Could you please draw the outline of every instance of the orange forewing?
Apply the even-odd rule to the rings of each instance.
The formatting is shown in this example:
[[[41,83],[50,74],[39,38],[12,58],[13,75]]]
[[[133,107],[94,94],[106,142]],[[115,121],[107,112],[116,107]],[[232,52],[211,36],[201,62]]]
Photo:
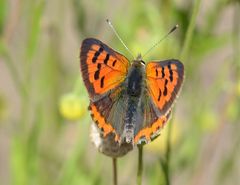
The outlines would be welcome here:
[[[89,93],[90,98],[93,99],[97,95],[101,95],[118,86],[122,82],[123,82],[126,76],[128,70],[129,62],[124,56],[118,53],[100,41],[92,38],[88,38],[83,41],[81,48],[80,61],[81,59],[81,70],[83,79]]]
[[[165,60],[167,61],[155,62],[149,62],[146,67],[147,86],[148,90],[149,93],[155,105],[156,106],[157,106],[159,110],[162,115],[166,114],[170,109],[181,87],[183,81],[184,73],[184,69],[183,65],[180,61],[176,60]]]

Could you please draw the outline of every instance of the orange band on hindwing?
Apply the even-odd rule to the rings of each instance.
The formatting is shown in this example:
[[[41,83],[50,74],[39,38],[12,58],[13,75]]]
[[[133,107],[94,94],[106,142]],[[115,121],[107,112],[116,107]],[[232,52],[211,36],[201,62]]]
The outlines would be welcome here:
[[[164,116],[162,117],[157,119],[157,121],[153,123],[152,124],[151,126],[144,128],[138,132],[134,139],[134,143],[137,144],[138,144],[139,140],[142,139],[146,140],[146,143],[152,140],[151,136],[157,133],[164,125],[168,119],[168,117]]]
[[[89,106],[89,110],[91,111],[91,116],[93,120],[97,125],[99,129],[103,132],[103,136],[106,137],[108,134],[113,133],[115,134],[115,141],[118,142],[120,141],[120,137],[119,136],[116,132],[114,128],[113,129],[112,125],[106,122],[104,117],[102,116],[100,112],[99,113],[96,106],[92,104],[92,105]]]
[[[104,137],[115,130],[113,128],[110,124],[106,123],[105,119],[101,115],[98,111],[96,107],[94,105],[90,105],[89,107],[89,111],[90,110],[92,114],[91,115],[93,119],[93,120],[97,125],[103,132],[104,133]]]

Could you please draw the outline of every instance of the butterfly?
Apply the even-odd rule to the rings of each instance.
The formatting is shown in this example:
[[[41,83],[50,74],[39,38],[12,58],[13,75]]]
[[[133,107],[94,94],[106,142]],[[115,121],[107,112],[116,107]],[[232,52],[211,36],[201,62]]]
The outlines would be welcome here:
[[[154,139],[160,134],[160,130],[168,120],[171,114],[172,106],[182,86],[184,75],[184,66],[179,60],[173,59],[161,61],[151,61],[145,64],[140,55],[131,62],[124,56],[111,48],[99,40],[92,38],[88,38],[82,41],[80,56],[80,65],[82,77],[90,99],[89,109],[93,120],[96,124],[104,137],[111,133],[115,135],[115,141],[119,143],[131,143],[135,145],[148,143]]]

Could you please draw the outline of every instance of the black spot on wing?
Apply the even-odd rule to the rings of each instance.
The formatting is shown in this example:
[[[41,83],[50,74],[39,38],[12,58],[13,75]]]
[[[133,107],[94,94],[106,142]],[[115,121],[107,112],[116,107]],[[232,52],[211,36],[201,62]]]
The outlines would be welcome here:
[[[100,47],[98,51],[96,51],[92,60],[93,63],[96,63],[98,56],[102,53],[104,49],[101,47]]]
[[[107,54],[104,60],[104,64],[108,65],[107,64],[109,59],[109,56],[111,55]]]
[[[165,77],[164,68],[163,66],[162,68],[162,78],[164,78]]]
[[[94,74],[94,79],[97,80],[99,79],[99,75],[100,71],[96,71]]]
[[[171,82],[173,81],[173,72],[171,68],[171,66],[172,65],[168,64],[168,68],[170,75],[169,77]]]
[[[159,89],[159,93],[158,100],[159,102],[162,94],[162,93],[160,88]]]
[[[98,70],[102,69],[101,68],[101,64],[99,62],[97,66]]]
[[[158,77],[158,71],[156,67],[155,72],[156,70],[156,77]]]
[[[100,87],[103,88],[104,86],[104,80],[105,76],[104,75],[101,79],[100,83]]]
[[[98,70],[94,73],[94,79],[97,80],[99,79],[99,76],[101,68],[101,64],[99,63],[97,66]]]
[[[114,67],[117,61],[118,60],[114,60],[112,66]]]
[[[167,94],[167,88],[168,80],[166,78],[165,82],[163,95],[166,96]]]

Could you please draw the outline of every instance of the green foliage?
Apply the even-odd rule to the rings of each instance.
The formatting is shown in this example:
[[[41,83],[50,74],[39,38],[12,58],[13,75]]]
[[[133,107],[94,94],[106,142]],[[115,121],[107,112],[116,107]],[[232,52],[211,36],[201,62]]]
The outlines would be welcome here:
[[[7,6],[7,1],[5,0],[0,0],[0,36],[2,35],[6,19],[7,11],[8,7]]]
[[[91,119],[87,111],[88,99],[79,71],[79,48],[82,40],[86,37],[96,37],[131,59],[129,55],[105,22],[106,18],[110,19],[126,44],[136,57],[138,53],[144,53],[178,22],[179,28],[156,47],[144,58],[145,62],[152,60],[163,60],[169,58],[179,58],[184,64],[186,73],[184,85],[177,104],[174,108],[174,120],[167,124],[177,124],[179,133],[174,142],[170,142],[170,134],[165,149],[144,149],[143,168],[142,175],[140,169],[138,179],[142,179],[142,184],[206,184],[230,184],[237,181],[239,168],[236,162],[239,152],[240,88],[240,31],[240,6],[239,1],[218,0],[209,4],[200,0],[179,2],[175,1],[146,1],[142,0],[124,1],[92,1],[82,0],[63,1],[23,0],[15,4],[5,0],[0,0],[0,48],[1,74],[8,74],[7,79],[2,76],[0,95],[0,121],[5,121],[0,126],[0,136],[6,137],[6,142],[0,142],[8,145],[9,150],[0,155],[0,161],[7,159],[4,164],[9,167],[9,171],[4,171],[6,166],[0,165],[0,171],[6,172],[0,174],[0,179],[12,185],[76,185],[80,184],[89,185],[99,185],[112,184],[112,178],[111,159],[99,154],[90,141],[89,134]],[[119,184],[136,184],[137,172],[137,152],[132,152],[118,161],[119,166],[118,173]],[[227,11],[233,12],[228,16]],[[123,174],[128,174],[127,179]]]

